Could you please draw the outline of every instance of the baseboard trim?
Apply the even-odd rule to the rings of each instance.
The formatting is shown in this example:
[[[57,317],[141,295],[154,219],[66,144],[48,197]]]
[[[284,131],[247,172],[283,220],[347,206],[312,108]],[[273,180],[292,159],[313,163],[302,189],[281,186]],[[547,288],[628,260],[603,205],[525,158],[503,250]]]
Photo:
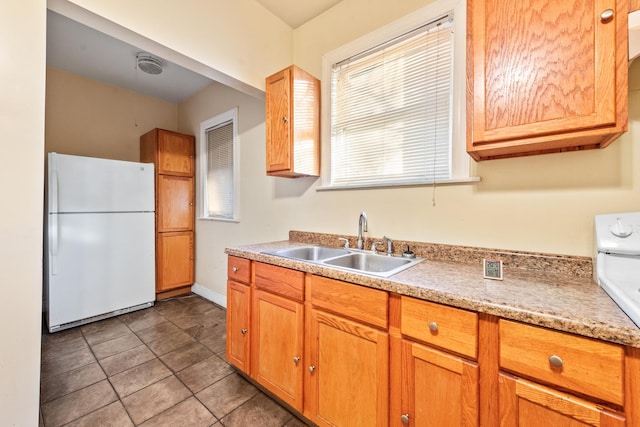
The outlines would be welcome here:
[[[226,308],[227,304],[227,299],[226,295],[221,294],[211,290],[210,289],[196,283],[195,282],[191,289],[192,292],[216,304]]]

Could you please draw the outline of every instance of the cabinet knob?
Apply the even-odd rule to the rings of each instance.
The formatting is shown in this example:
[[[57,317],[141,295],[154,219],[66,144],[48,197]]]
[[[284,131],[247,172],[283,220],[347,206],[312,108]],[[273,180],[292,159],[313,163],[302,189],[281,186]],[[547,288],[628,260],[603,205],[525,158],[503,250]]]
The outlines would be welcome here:
[[[283,115],[282,120],[285,124],[286,123],[288,122],[288,117],[284,116]]]
[[[559,356],[555,355],[551,355],[548,360],[551,366],[558,368],[561,368],[563,365],[563,361]]]
[[[190,201],[189,206],[193,206],[193,202],[191,202]]]
[[[234,273],[238,272],[239,268],[234,266],[233,268],[232,266],[232,270]]]
[[[432,321],[433,322],[430,322],[428,326],[429,326],[430,331],[435,333],[436,332],[438,331],[438,326],[436,322]]]
[[[308,368],[309,372],[312,373],[314,372],[315,368],[315,366],[314,365],[310,365]]]
[[[292,358],[294,359],[293,360],[296,365],[297,365],[300,360],[300,357],[296,356]]]
[[[611,9],[605,9],[601,14],[601,20],[602,22],[606,22],[612,19],[614,15],[614,11]]]
[[[402,424],[407,425],[409,424],[409,419],[410,421],[409,414],[402,414],[401,416],[401,420]]]
[[[245,335],[248,331],[248,329],[245,328],[241,329],[242,336],[243,335]]]

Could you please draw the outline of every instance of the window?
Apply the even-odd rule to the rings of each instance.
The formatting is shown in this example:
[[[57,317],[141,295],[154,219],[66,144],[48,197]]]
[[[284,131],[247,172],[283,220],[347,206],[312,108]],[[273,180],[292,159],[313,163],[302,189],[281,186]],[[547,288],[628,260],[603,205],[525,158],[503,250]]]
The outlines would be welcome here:
[[[237,128],[237,109],[233,109],[201,123],[201,175],[203,206],[202,218],[232,221],[237,221],[237,205],[236,201],[238,145]]]
[[[331,188],[408,185],[469,180],[469,161],[465,149],[464,111],[465,25],[464,2],[442,0],[325,56],[324,63],[325,99],[330,99],[323,112],[325,127],[324,152],[331,153],[324,159],[323,184]],[[460,30],[462,37],[455,35]]]

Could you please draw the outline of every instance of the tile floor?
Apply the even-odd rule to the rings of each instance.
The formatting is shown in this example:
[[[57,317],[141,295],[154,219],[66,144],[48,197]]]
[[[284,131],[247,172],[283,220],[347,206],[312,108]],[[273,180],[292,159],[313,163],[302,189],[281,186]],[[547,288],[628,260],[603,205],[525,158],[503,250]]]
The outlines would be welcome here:
[[[159,302],[154,307],[52,334],[43,331],[42,343],[40,426],[48,427],[67,426],[213,426],[218,427],[245,426],[279,426],[296,427],[305,425],[288,411],[241,377],[225,360],[225,310],[198,296],[192,295]]]

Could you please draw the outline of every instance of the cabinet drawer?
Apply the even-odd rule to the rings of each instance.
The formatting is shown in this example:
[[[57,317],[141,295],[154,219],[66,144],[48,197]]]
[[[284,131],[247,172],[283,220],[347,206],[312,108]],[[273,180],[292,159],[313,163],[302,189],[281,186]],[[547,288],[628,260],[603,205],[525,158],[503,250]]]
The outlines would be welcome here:
[[[401,296],[401,331],[403,335],[410,337],[441,348],[475,359],[477,355],[478,318],[476,313],[460,309],[403,296]]]
[[[227,274],[229,279],[238,282],[248,284],[250,283],[251,272],[250,269],[251,265],[251,261],[247,259],[232,256],[228,256],[228,270]]]
[[[576,392],[621,405],[623,404],[623,376],[624,350],[622,346],[565,333],[504,320],[499,321],[500,348],[500,364],[501,368]]]
[[[310,282],[310,300],[313,305],[380,328],[388,329],[388,296],[387,292],[364,287],[318,276],[312,276]]]
[[[256,288],[261,289],[301,302],[304,300],[304,273],[299,271],[293,270],[286,268],[258,262],[255,265],[255,284]]]

